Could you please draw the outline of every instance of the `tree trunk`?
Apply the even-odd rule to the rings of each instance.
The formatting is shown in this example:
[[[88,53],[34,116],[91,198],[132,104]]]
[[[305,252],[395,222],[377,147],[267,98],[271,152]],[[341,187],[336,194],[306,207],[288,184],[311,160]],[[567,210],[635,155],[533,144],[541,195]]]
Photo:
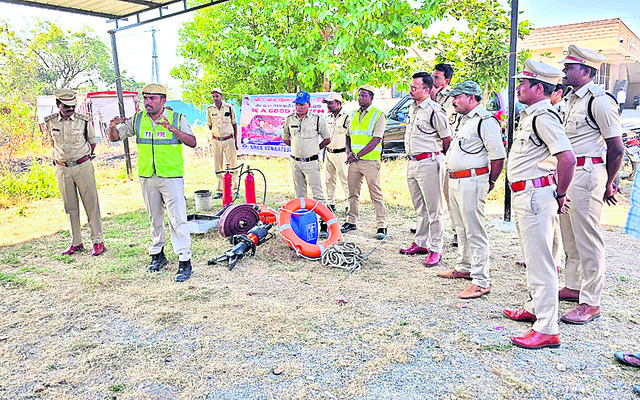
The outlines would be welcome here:
[[[326,93],[327,92],[331,91],[331,83],[329,79],[325,76],[324,75],[323,82],[323,89]]]

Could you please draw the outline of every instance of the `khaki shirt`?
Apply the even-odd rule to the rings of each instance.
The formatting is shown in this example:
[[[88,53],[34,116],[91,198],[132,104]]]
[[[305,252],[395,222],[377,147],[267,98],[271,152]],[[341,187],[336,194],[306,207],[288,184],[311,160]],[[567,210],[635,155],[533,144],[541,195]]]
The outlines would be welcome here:
[[[566,113],[566,101],[563,99],[552,106],[557,110],[559,115],[561,116],[563,121],[566,121],[565,115]]]
[[[300,158],[307,158],[318,154],[320,150],[318,136],[324,140],[330,138],[327,126],[326,120],[318,115],[308,112],[302,120],[294,111],[286,117],[283,129],[282,140],[291,140],[291,155]]]
[[[345,112],[341,109],[336,118],[331,112],[327,118],[327,124],[331,139],[330,144],[326,147],[332,150],[343,149],[346,147],[346,136],[349,129],[350,123],[350,116]]]
[[[461,114],[455,126],[454,131],[453,138],[445,157],[447,169],[451,171],[456,171],[487,167],[490,161],[503,159],[507,156],[502,142],[501,127],[498,121],[494,118],[492,113],[483,108],[481,104],[465,115]]]
[[[406,153],[410,155],[415,155],[426,152],[437,152],[443,150],[441,138],[446,138],[451,136],[450,126],[444,110],[441,106],[429,98],[427,98],[418,105],[413,102],[409,107],[409,113],[407,117],[405,136],[404,140]]]
[[[214,104],[207,106],[206,110],[207,118],[207,123],[214,137],[225,137],[234,134],[233,124],[237,124],[235,109],[230,103],[222,102],[220,109]]]
[[[131,137],[136,135],[134,124],[134,118],[128,118],[124,123],[117,125],[117,129],[119,136],[120,140],[121,140],[127,137]],[[181,114],[180,123],[180,131],[186,134],[193,136],[193,133],[184,114]],[[162,116],[164,116],[168,119],[171,124],[172,121],[168,117],[168,113],[166,107],[163,111]],[[157,124],[156,122],[159,118],[156,120],[152,120],[152,126],[155,130]]]
[[[507,166],[507,177],[510,182],[514,182],[538,178],[552,174],[557,167],[557,160],[553,155],[572,149],[561,122],[553,113],[558,114],[549,101],[545,99],[523,109],[519,116],[520,120],[509,154]],[[536,117],[536,127],[538,135],[534,134],[532,125],[534,117]]]
[[[65,162],[75,161],[87,155],[91,154],[91,145],[96,144],[96,140],[93,126],[90,117],[81,114],[75,113],[64,121],[58,112],[45,118],[46,127],[51,137],[53,144],[53,158],[58,161]]]
[[[566,98],[565,125],[566,133],[571,143],[576,156],[599,157],[604,157],[606,149],[605,139],[621,136],[622,132],[618,107],[614,100],[607,95],[604,90],[591,81],[580,89],[569,94]],[[588,115],[587,106],[591,97],[595,97],[592,104],[592,112],[597,123],[597,127]]]
[[[387,123],[386,115],[380,110],[379,110],[382,114],[375,124],[373,134],[372,132],[372,137],[376,137],[383,138]],[[359,123],[366,116],[368,112],[370,112],[373,107],[372,104],[363,111],[359,109],[357,110],[360,111],[359,118]],[[351,135],[349,131],[345,134],[348,136]],[[355,110],[354,112],[352,115],[355,115]],[[351,115],[350,118],[351,120]]]
[[[446,95],[451,89],[447,87],[436,94],[436,98],[435,100],[438,104],[442,106],[446,114],[449,119],[449,122],[451,126],[457,121],[458,115],[453,105],[453,97]]]

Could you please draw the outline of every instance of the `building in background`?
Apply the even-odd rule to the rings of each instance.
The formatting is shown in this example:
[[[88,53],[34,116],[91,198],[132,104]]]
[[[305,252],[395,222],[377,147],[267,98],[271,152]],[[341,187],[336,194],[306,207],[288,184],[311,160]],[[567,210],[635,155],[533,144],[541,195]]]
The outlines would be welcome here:
[[[533,29],[529,35],[519,42],[518,51],[525,49],[531,50],[533,58],[553,65],[563,59],[567,53],[568,46],[572,44],[593,50],[606,57],[607,61],[602,64],[596,77],[595,82],[610,92],[615,94],[623,88],[627,88],[627,100],[625,104],[625,109],[633,106],[634,96],[640,96],[640,38],[624,24],[620,18],[539,28]]]

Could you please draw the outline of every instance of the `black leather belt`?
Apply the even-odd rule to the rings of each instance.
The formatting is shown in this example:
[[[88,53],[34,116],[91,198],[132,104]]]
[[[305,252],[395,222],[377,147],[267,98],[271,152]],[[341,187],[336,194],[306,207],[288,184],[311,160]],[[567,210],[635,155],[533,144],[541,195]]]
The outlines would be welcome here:
[[[331,149],[327,148],[327,151],[331,153],[339,153],[346,152],[346,148],[335,149]]]
[[[291,154],[291,158],[297,161],[306,162],[314,161],[319,159],[318,155],[310,156],[312,157],[302,158],[296,157],[292,155]]]
[[[91,155],[87,155],[75,161],[64,162],[56,160],[52,163],[55,165],[59,165],[63,166],[70,167],[77,165],[79,165],[91,159]]]
[[[232,138],[235,136],[232,134],[227,136],[221,137],[219,137],[213,136],[214,139],[220,141],[224,141]]]

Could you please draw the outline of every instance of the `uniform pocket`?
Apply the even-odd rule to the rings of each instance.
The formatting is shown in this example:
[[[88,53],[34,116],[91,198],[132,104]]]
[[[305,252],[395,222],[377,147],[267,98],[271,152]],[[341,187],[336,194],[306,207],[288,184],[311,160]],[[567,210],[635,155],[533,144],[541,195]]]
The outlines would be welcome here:
[[[541,205],[539,199],[538,200],[539,194],[538,196],[535,190],[533,190],[531,194],[531,199],[530,201],[531,209],[534,215],[539,215],[539,214],[541,210]]]

